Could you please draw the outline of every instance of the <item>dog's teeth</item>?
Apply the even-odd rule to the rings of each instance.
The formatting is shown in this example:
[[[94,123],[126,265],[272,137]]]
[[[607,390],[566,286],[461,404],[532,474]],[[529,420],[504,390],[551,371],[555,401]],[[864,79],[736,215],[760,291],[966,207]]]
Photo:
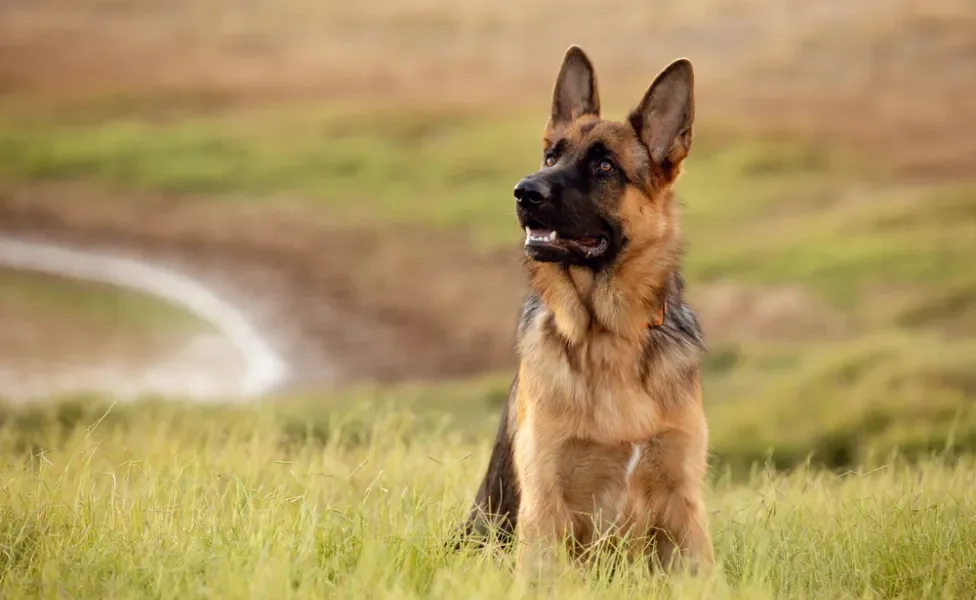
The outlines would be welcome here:
[[[555,240],[557,236],[557,232],[556,231],[552,231],[549,235],[547,239],[549,241],[553,241]]]

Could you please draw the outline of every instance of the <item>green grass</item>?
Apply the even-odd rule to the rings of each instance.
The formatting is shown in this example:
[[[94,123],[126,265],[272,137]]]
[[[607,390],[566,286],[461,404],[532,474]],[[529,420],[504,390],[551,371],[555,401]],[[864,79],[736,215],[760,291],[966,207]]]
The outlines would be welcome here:
[[[523,120],[495,122],[447,115],[358,114],[323,114],[299,110],[293,115],[257,113],[234,118],[193,119],[163,126],[138,120],[111,120],[93,125],[60,125],[38,124],[2,127],[0,154],[6,176],[16,178],[83,177],[119,185],[189,192],[231,192],[256,198],[273,193],[291,193],[325,204],[350,218],[383,215],[392,219],[414,219],[450,226],[482,221],[485,234],[494,238],[508,232],[511,205],[496,187],[526,165],[536,163],[537,124],[529,130]],[[521,142],[514,151],[499,153],[507,139]]]
[[[931,452],[967,453],[976,451],[976,378],[973,366],[976,349],[971,342],[948,343],[936,336],[891,334],[842,344],[799,345],[787,348],[739,348],[737,366],[726,373],[706,372],[706,397],[713,426],[713,448],[724,463],[741,470],[753,462],[766,460],[783,468],[810,462],[835,468],[879,464],[893,452],[916,456]]]
[[[535,117],[462,114],[340,111],[324,112],[298,108],[289,112],[269,111],[184,120],[160,124],[133,118],[106,118],[94,122],[0,121],[0,154],[3,174],[10,179],[85,178],[121,185],[190,192],[236,192],[250,198],[273,193],[294,193],[354,216],[412,219],[426,223],[473,226],[492,243],[511,238],[510,188],[519,177],[539,166],[541,121]],[[786,183],[815,188],[804,190],[805,197],[825,192],[814,177],[835,165],[839,157],[814,144],[788,140],[742,143],[731,148],[708,139],[706,133],[696,143],[696,158],[685,181],[692,216],[714,219],[755,216],[771,204]]]
[[[44,315],[53,315],[60,319],[68,319],[101,331],[113,330],[150,333],[188,329],[201,330],[207,326],[192,315],[178,308],[153,297],[133,291],[108,285],[67,279],[40,274],[0,269],[0,304],[18,313],[25,312],[43,319]]]
[[[513,575],[510,555],[447,552],[446,542],[465,513],[487,458],[491,422],[475,426],[473,438],[445,419],[387,405],[332,411],[314,436],[286,424],[323,414],[297,405],[226,408],[154,404],[117,406],[109,410],[90,402],[17,411],[7,408],[0,436],[3,499],[0,520],[0,581],[5,597],[218,598],[520,598],[546,595]],[[935,456],[913,463],[894,461],[877,470],[840,475],[806,467],[789,474],[760,469],[741,482],[718,476],[709,485],[710,519],[721,569],[719,576],[706,581],[656,579],[634,567],[611,580],[597,572],[582,580],[567,576],[554,591],[558,598],[700,597],[717,598],[939,598],[965,596],[976,590],[976,497],[971,486],[976,466],[971,459],[953,461]]]

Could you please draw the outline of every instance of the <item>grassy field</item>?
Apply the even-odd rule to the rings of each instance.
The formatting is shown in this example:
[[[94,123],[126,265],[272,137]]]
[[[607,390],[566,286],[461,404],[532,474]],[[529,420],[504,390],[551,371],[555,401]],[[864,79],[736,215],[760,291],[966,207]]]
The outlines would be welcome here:
[[[5,597],[221,598],[420,598],[553,597],[512,574],[511,556],[500,552],[451,554],[446,547],[469,502],[489,448],[476,441],[491,432],[486,425],[460,425],[438,413],[403,410],[389,397],[331,414],[308,430],[308,407],[292,404],[232,409],[149,404],[110,407],[90,401],[13,413],[6,409],[0,440],[3,474],[0,528],[0,581]],[[760,468],[740,482],[716,472],[708,497],[721,573],[706,581],[654,579],[634,567],[610,579],[598,571],[582,580],[566,575],[551,591],[561,598],[942,598],[966,596],[976,590],[974,462],[935,455],[911,467],[893,459],[882,468],[837,474],[803,467],[788,475]]]

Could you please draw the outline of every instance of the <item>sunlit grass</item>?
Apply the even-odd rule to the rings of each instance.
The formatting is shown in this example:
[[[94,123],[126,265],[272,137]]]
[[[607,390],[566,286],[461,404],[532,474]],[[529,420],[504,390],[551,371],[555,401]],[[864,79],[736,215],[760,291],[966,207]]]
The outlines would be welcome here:
[[[447,422],[421,424],[413,413],[389,408],[339,413],[319,438],[290,435],[274,412],[263,408],[237,410],[144,406],[137,410],[90,414],[95,424],[66,431],[52,413],[34,420],[36,439],[25,447],[23,430],[6,425],[0,438],[3,468],[3,514],[0,523],[0,576],[5,598],[49,596],[133,598],[371,597],[376,598],[538,597],[544,594],[513,575],[510,556],[469,552],[454,555],[446,548],[456,525],[463,518],[490,448],[487,436],[463,437]],[[709,491],[710,518],[722,571],[715,580],[664,582],[635,568],[622,571],[612,580],[598,574],[556,583],[558,598],[674,597],[822,598],[873,597],[931,598],[966,595],[976,584],[972,566],[976,551],[976,498],[971,485],[976,468],[970,459],[952,463],[934,457],[913,465],[896,462],[873,471],[839,475],[804,467],[789,475],[759,469],[745,481],[714,480]]]

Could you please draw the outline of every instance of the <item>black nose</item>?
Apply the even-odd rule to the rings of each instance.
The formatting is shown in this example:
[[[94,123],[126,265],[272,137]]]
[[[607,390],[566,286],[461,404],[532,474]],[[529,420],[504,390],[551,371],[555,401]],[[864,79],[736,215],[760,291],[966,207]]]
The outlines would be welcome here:
[[[541,180],[532,178],[525,178],[518,182],[514,189],[514,195],[519,205],[526,207],[538,206],[544,202],[550,200],[551,192],[551,187],[545,182]]]

